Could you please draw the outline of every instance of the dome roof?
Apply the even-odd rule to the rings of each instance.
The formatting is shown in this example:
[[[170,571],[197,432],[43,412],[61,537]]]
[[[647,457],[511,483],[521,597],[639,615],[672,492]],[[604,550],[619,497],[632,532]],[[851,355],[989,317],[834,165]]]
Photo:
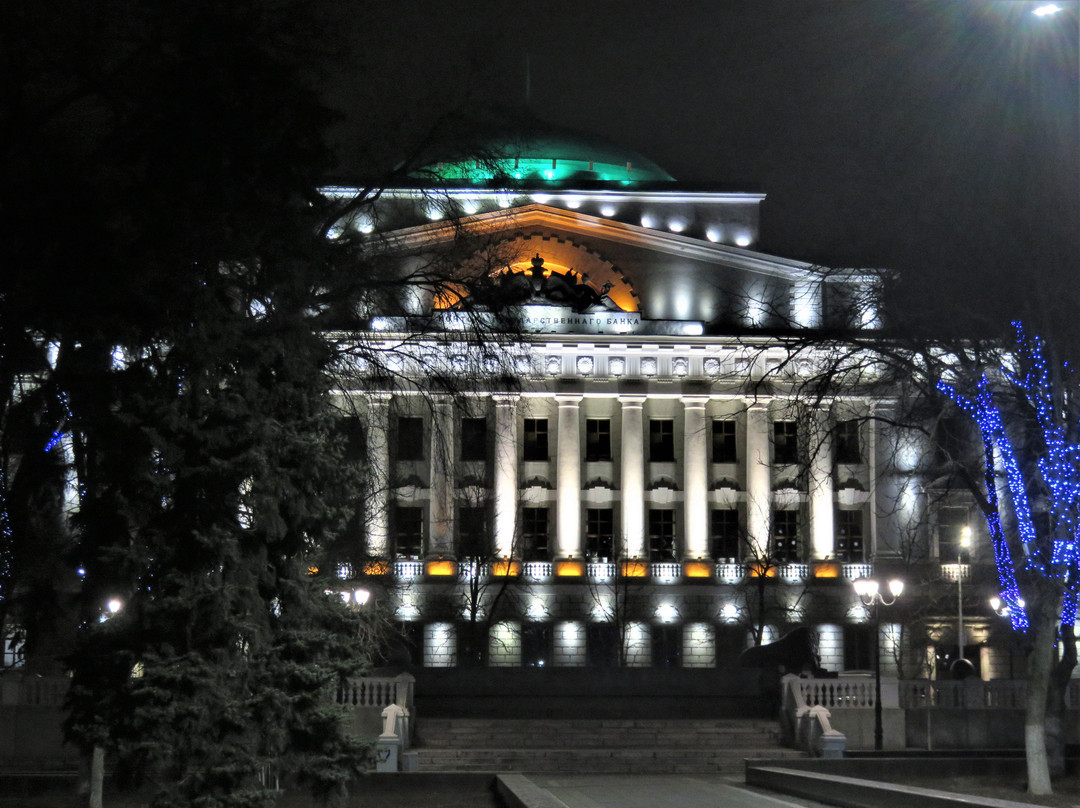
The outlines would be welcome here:
[[[674,178],[655,163],[634,151],[617,145],[601,137],[549,124],[533,117],[517,114],[512,119],[505,116],[494,122],[473,122],[456,126],[460,131],[447,139],[448,146],[431,150],[421,161],[421,168],[410,172],[412,177],[484,182],[502,179],[552,181],[586,180],[608,182],[673,182]]]

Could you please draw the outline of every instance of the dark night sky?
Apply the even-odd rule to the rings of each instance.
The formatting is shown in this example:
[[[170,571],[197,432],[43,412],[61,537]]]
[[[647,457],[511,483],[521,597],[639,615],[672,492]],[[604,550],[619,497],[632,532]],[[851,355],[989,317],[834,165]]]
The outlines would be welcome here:
[[[489,102],[518,103],[524,98],[526,55],[531,66],[531,110],[544,120],[601,135],[641,152],[685,182],[753,183],[767,193],[760,250],[830,265],[883,266],[936,277],[941,289],[993,291],[1008,301],[1036,275],[1054,292],[1073,291],[1078,255],[1080,156],[1076,1],[1060,0],[1066,13],[1042,21],[1029,14],[1036,4],[1022,0],[710,0],[706,2],[511,0],[500,3],[449,4],[432,2],[367,4],[337,9],[346,44],[326,78],[333,102],[346,114],[347,165],[362,166],[370,144],[392,144],[398,155],[443,112],[468,110]]]

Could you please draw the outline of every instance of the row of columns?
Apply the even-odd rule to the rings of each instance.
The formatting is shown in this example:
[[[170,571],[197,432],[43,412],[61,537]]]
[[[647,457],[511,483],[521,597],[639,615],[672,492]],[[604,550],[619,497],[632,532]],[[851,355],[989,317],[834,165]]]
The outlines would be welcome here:
[[[708,440],[707,395],[683,396],[683,553],[688,558],[709,555]],[[556,481],[557,530],[555,548],[557,557],[582,557],[580,394],[558,394]],[[621,532],[627,557],[647,557],[645,524],[645,395],[619,396],[621,408]],[[517,395],[494,394],[494,554],[500,558],[513,555],[517,526],[519,481]],[[757,555],[767,553],[772,509],[771,441],[768,399],[758,399],[747,406],[745,452],[747,509],[745,529]],[[433,410],[428,552],[449,554],[453,552],[454,481],[448,442],[453,433],[453,406],[449,397],[435,401]],[[368,550],[373,557],[389,554],[389,394],[369,395],[368,457],[374,470],[368,492]],[[809,443],[813,448],[808,481],[810,556],[819,560],[833,553],[834,530],[831,440],[827,440],[827,412],[815,413]]]

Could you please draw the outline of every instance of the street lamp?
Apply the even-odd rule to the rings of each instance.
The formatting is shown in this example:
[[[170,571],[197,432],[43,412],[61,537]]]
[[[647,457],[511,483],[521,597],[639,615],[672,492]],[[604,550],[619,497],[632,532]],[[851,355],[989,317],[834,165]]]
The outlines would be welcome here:
[[[1010,617],[1011,611],[1010,606],[997,596],[992,596],[988,601],[990,608],[997,616],[1006,618]],[[1013,665],[1015,646],[1015,634],[1009,633],[1012,638],[1012,644],[1009,651],[1009,679],[1014,679]],[[1017,599],[1017,606],[1022,609],[1025,605],[1023,599]]]
[[[883,731],[881,685],[880,631],[880,620],[879,605],[891,606],[903,592],[904,582],[898,579],[891,579],[887,585],[889,596],[880,591],[880,584],[876,579],[859,577],[853,583],[856,594],[865,606],[874,606],[875,642],[874,670],[875,678],[875,726],[874,731],[875,751],[883,750]]]
[[[1031,12],[1038,17],[1045,17],[1052,16],[1064,11],[1063,7],[1060,6],[1055,3],[1047,3],[1038,6]]]
[[[957,550],[958,615],[958,656],[952,667],[954,673],[958,679],[965,674],[966,661],[964,651],[963,595],[962,590],[963,569],[962,552],[970,547],[972,530],[970,526],[964,525],[961,530]]]

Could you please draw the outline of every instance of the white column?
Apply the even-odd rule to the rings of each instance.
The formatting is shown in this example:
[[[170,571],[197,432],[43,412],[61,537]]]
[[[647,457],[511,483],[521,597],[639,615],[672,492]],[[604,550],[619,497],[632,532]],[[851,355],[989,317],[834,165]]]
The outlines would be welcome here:
[[[390,467],[389,446],[389,410],[390,394],[368,394],[367,443],[368,470],[365,495],[366,508],[365,521],[367,539],[366,554],[374,558],[384,558],[389,556],[390,549],[388,524]]]
[[[581,461],[579,415],[581,395],[556,395],[559,408],[558,421],[557,470],[557,496],[558,516],[557,557],[582,557],[580,499],[581,492],[580,469]]]
[[[768,400],[757,399],[748,402],[746,414],[746,453],[747,530],[754,556],[763,557],[767,555],[771,520],[771,479]]]
[[[454,502],[454,423],[452,405],[449,397],[441,396],[435,399],[432,409],[433,419],[431,433],[430,455],[431,460],[430,501],[429,524],[429,552],[435,554],[452,555],[454,546],[453,514]]]
[[[518,546],[516,526],[518,473],[516,428],[516,415],[517,395],[500,394],[493,396],[495,407],[494,468],[494,551],[497,557],[522,557],[522,548]]]
[[[706,406],[709,396],[687,396],[682,398],[684,406],[684,431],[683,464],[685,503],[684,556],[689,558],[704,557],[709,554],[708,541],[708,505],[707,496],[708,476]]]
[[[834,551],[834,483],[832,473],[832,435],[829,428],[829,414],[827,409],[814,411],[810,420],[811,426],[810,444],[812,455],[810,463],[808,487],[811,546],[810,559],[820,560],[832,555]]]
[[[623,555],[630,558],[643,558],[647,556],[644,532],[644,444],[643,407],[646,396],[620,396],[621,412],[621,479]]]

